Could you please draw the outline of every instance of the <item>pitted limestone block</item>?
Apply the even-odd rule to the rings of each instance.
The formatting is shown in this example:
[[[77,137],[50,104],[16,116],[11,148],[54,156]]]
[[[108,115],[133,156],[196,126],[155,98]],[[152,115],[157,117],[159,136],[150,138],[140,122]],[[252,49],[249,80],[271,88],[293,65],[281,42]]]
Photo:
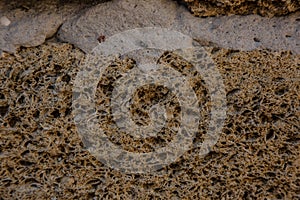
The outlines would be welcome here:
[[[224,80],[227,97],[228,115],[219,140],[210,153],[204,157],[199,156],[199,148],[193,148],[168,166],[162,169],[165,173],[161,175],[151,174],[124,174],[97,161],[85,148],[79,137],[72,113],[72,88],[80,63],[84,56],[81,51],[68,44],[57,44],[47,43],[37,47],[20,49],[15,56],[7,54],[0,59],[0,106],[9,106],[9,108],[0,110],[0,188],[1,199],[112,199],[116,198],[131,199],[247,199],[295,199],[299,197],[300,170],[299,161],[300,150],[299,125],[299,91],[300,57],[288,51],[279,52],[266,50],[245,52],[214,48],[207,48]],[[199,125],[199,132],[194,142],[201,142],[209,115],[209,97],[206,93],[205,83],[201,82],[201,74],[193,74],[192,66],[172,52],[165,52],[158,61],[178,70],[184,76],[191,78],[190,84],[197,93],[203,121]],[[116,60],[99,83],[97,90],[97,109],[109,112],[110,93],[113,77],[118,77],[118,73],[123,73],[135,65],[132,59]],[[165,92],[164,87],[140,87],[134,95],[133,111],[143,109],[142,101]],[[122,135],[115,134],[117,130],[108,133],[110,140],[125,148],[132,144],[132,148],[126,148],[133,153],[152,149],[137,140],[130,140]],[[104,126],[105,118],[98,120]],[[176,104],[173,108],[175,115],[177,109]],[[158,100],[154,99],[148,103],[154,103]],[[139,95],[142,90],[146,95]]]
[[[288,14],[296,11],[300,9],[300,4],[298,0],[292,0],[288,1],[284,0],[275,0],[270,1],[266,0],[203,0],[205,1],[197,0],[184,0],[187,4],[192,13],[196,16],[205,17],[209,16],[226,15],[238,15],[257,14],[270,17],[275,16],[280,16]]]

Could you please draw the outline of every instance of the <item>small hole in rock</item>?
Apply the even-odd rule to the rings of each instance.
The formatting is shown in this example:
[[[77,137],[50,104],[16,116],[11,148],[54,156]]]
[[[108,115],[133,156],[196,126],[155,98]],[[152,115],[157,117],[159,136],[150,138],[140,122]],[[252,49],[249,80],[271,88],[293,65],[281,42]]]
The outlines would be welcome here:
[[[276,197],[278,199],[283,199],[283,194],[277,194]]]
[[[50,85],[46,88],[49,89],[54,89],[54,86]]]
[[[284,81],[285,79],[281,77],[277,77],[273,79],[273,81],[278,82]]]
[[[5,99],[5,97],[1,92],[0,95],[0,99]]]
[[[265,174],[269,177],[276,177],[276,174],[273,172],[268,172]]]
[[[58,71],[62,69],[63,68],[59,65],[55,64],[54,67],[55,70]]]
[[[269,131],[266,136],[266,140],[269,140],[274,137],[274,130],[272,129],[270,130]]]
[[[10,127],[14,127],[19,120],[20,122],[19,118],[15,117],[12,117],[8,122],[8,125],[9,123]]]
[[[67,82],[65,83],[69,83],[69,82],[71,79],[69,75],[67,75],[69,74],[65,75],[62,77],[62,81]]]
[[[38,110],[33,114],[34,119],[35,118],[38,118],[40,113]]]
[[[55,109],[51,114],[54,118],[56,118],[60,117],[60,113],[59,110]]]
[[[21,126],[25,129],[27,129],[29,126],[30,125],[24,124]]]
[[[21,96],[18,100],[17,102],[21,104],[23,104],[25,101],[25,97],[23,96]]]
[[[0,106],[0,114],[3,118],[5,116],[9,109],[9,108],[8,104],[7,106]]]
[[[69,115],[70,114],[72,110],[70,108],[66,108],[65,112],[65,116]]]
[[[238,88],[236,88],[228,92],[226,96],[228,96],[226,97],[232,96],[239,92],[241,90]]]
[[[288,91],[288,89],[286,88],[280,88],[276,90],[275,93],[275,94],[280,96],[281,95],[282,95]]]
[[[29,150],[25,150],[25,151],[21,153],[22,158],[23,157],[27,155],[27,154],[31,152]]]
[[[286,142],[295,144],[300,143],[300,138],[289,138],[291,139],[287,139]]]
[[[272,120],[276,122],[277,121],[281,118],[284,118],[285,116],[285,114],[272,114]]]
[[[255,37],[255,38],[252,39],[256,42],[260,42],[260,39],[259,39]]]
[[[261,114],[260,118],[262,123],[270,122],[269,121],[269,117],[267,115],[263,114]]]
[[[220,51],[220,49],[215,47],[214,47],[211,52],[213,54],[218,53],[216,52]]]
[[[288,104],[284,103],[283,103],[279,106],[282,108],[287,108],[288,106]]]
[[[21,165],[26,166],[30,166],[34,164],[34,163],[24,160],[21,160],[20,163]]]
[[[248,191],[245,191],[243,197],[245,200],[248,196],[249,198],[249,194]]]

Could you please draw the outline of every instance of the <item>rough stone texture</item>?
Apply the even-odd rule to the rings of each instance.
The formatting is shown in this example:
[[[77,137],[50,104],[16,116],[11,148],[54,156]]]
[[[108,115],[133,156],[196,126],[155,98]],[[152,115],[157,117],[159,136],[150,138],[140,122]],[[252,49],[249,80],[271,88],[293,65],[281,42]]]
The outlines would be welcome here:
[[[86,52],[90,52],[99,43],[97,39],[101,35],[108,37],[126,30],[144,27],[164,27],[168,28],[177,26],[179,21],[175,21],[182,15],[189,15],[192,19],[192,17],[184,7],[180,7],[174,2],[167,0],[161,0],[157,1],[151,0],[116,0],[104,3],[91,8],[81,15],[80,15],[72,20],[67,21],[61,28],[58,33],[58,38],[64,41],[74,44]]]
[[[129,29],[148,26],[171,28],[187,34],[204,43],[211,43],[224,48],[229,48],[243,50],[263,49],[284,50],[290,50],[296,53],[300,53],[300,32],[299,23],[300,16],[299,12],[287,17],[269,19],[254,15],[242,17],[238,16],[211,18],[204,19],[193,17],[187,9],[173,1],[167,0],[126,0],[116,0],[99,4],[88,9],[84,9],[88,4],[74,2],[70,4],[59,4],[59,1],[49,2],[45,0],[45,4],[41,3],[35,4],[30,1],[26,3],[6,3],[9,5],[4,8],[4,3],[0,4],[0,13],[12,22],[7,26],[0,25],[0,51],[15,52],[16,48],[23,46],[27,47],[36,46],[43,43],[45,39],[53,36],[61,25],[58,35],[60,40],[74,44],[86,52],[90,52],[98,43],[99,36],[104,36],[108,37],[112,35]],[[80,9],[81,13],[77,13]]]
[[[78,135],[72,116],[72,87],[79,63],[85,57],[81,51],[68,44],[58,44],[49,43],[33,48],[22,48],[15,56],[6,54],[0,60],[0,187],[1,199],[157,199],[296,199],[300,198],[300,158],[299,91],[300,57],[289,52],[274,52],[266,50],[245,52],[214,48],[207,48],[224,79],[228,104],[228,116],[219,141],[209,154],[203,158],[198,156],[199,148],[192,149],[171,165],[163,169],[165,175],[123,174],[100,163],[85,149]],[[183,74],[188,74],[190,65],[172,53],[164,53],[160,60]],[[130,59],[116,60],[114,69],[135,65]],[[126,146],[128,139],[115,137],[117,133],[113,130],[110,134],[112,142],[119,142],[121,146]],[[135,141],[131,150],[138,152],[144,146]],[[149,98],[158,91],[154,88],[140,88],[149,92]],[[205,92],[205,82],[196,85],[194,89]],[[199,127],[200,133],[205,132],[205,119]],[[109,91],[109,87],[104,87],[99,84],[99,91]],[[209,102],[205,94],[200,97]],[[195,139],[201,141],[201,134]],[[107,78],[114,75],[107,73]],[[99,95],[99,103],[103,96]]]
[[[223,18],[209,18],[196,28],[189,28],[200,22],[184,10],[176,17],[180,22],[175,26],[180,27],[187,21],[191,23],[181,29],[193,35],[204,45],[221,46],[222,42],[211,44],[223,37],[225,46],[234,47],[230,38],[239,38],[238,49],[269,48],[274,50],[254,50],[247,52],[211,47],[207,48],[224,79],[228,104],[228,116],[219,141],[208,155],[203,158],[198,155],[199,149],[192,149],[171,165],[163,169],[165,175],[124,174],[107,167],[93,157],[85,148],[77,133],[72,114],[72,87],[80,62],[86,56],[83,52],[69,44],[48,43],[32,48],[19,48],[14,56],[4,53],[0,59],[0,199],[300,199],[300,140],[299,136],[300,128],[299,119],[300,63],[299,46],[289,46],[299,44],[299,14],[290,15],[293,20],[287,18],[275,18],[268,21],[257,16],[250,16],[242,20],[241,26],[250,30],[249,37],[244,36],[245,32],[236,32],[241,29],[236,27],[239,17],[229,17],[233,21],[222,22]],[[128,150],[137,152],[153,150],[156,146],[163,145],[172,138],[172,134],[163,136],[155,141],[147,141],[153,146],[148,146],[138,140],[133,140],[125,134],[120,138],[116,130],[107,133],[111,140]],[[144,116],[144,105],[139,102],[155,96],[162,97],[160,87],[144,87],[139,90],[148,93],[142,97],[136,95],[132,98],[138,103],[133,105],[132,116],[139,123],[146,123],[148,118]],[[171,53],[166,53],[158,60],[186,74],[191,66],[182,59]],[[90,29],[90,24],[86,24],[78,30],[90,30],[89,35],[92,39],[90,44],[98,43],[91,33],[99,34],[99,30],[109,35],[124,29],[114,24],[111,31],[109,24],[99,24],[106,29]],[[194,87],[204,103],[210,100],[205,93],[205,84],[196,76]],[[98,92],[99,104],[109,96],[110,82],[105,82],[108,87],[99,84]],[[130,58],[114,62],[116,71],[128,66],[133,67],[134,63]],[[80,31],[67,39],[83,49],[84,45],[76,41],[85,33]],[[269,22],[264,29],[263,22],[254,29],[244,23],[253,20]],[[198,132],[205,134],[207,110],[203,109],[203,119]],[[81,23],[80,18],[67,21],[66,26],[84,23],[83,18],[89,14],[84,12]],[[26,15],[26,4],[24,8],[13,8],[21,12],[19,20]],[[169,21],[161,22],[153,20],[149,25],[169,25]],[[10,28],[17,21],[8,12],[4,14],[11,21]],[[233,26],[228,40],[221,32]],[[210,30],[212,34],[208,36],[202,35],[201,28]],[[8,1],[0,1],[0,10],[9,5]],[[199,134],[194,142],[202,142],[201,134]],[[47,34],[43,32],[33,32],[35,36]],[[112,71],[104,78],[114,78]],[[141,19],[128,17],[134,23]],[[291,51],[273,51],[281,48]],[[168,98],[175,101],[174,108],[177,108],[176,99]],[[124,1],[125,8],[131,6]],[[14,44],[13,50],[21,44]],[[282,39],[273,38],[274,34]],[[1,36],[0,45],[4,44]],[[274,24],[278,29],[272,29]],[[162,6],[161,10],[168,9]],[[5,34],[6,40],[10,38]],[[175,20],[171,17],[167,20]]]
[[[38,1],[32,0],[28,1],[15,0],[11,1],[0,1],[0,17],[5,17],[12,22],[7,26],[0,24],[0,50],[10,52],[15,52],[17,48],[21,46],[28,47],[40,45],[44,42],[46,38],[50,38],[54,35],[65,20],[71,18],[74,14],[79,12],[82,9],[86,7],[91,4],[80,3],[75,1],[71,1],[71,3],[64,3],[58,0],[50,1],[46,0]],[[96,2],[100,2],[99,0]]]
[[[290,50],[296,54],[300,54],[300,12],[298,12],[288,16],[282,17],[267,18],[256,15],[240,16],[225,16],[202,19],[192,18],[190,25],[192,27],[190,32],[193,37],[194,38],[204,42],[204,44],[208,43],[212,43],[216,46],[220,46],[220,47],[246,51],[257,49],[286,50]]]
[[[300,54],[300,12],[287,17],[268,19],[256,15],[244,16],[237,16],[210,18],[203,19],[194,17],[181,6],[168,0],[153,0],[149,1],[143,0],[120,1],[116,0],[95,6],[77,17],[64,23],[58,33],[58,37],[62,40],[73,44],[87,52],[91,52],[91,50],[99,44],[98,37],[102,35],[109,37],[115,34],[129,29],[142,27],[153,26],[174,29],[189,35],[194,38],[201,41],[205,44],[212,43],[216,46],[248,51],[249,50],[257,49],[290,50],[296,53]]]
[[[192,13],[196,16],[204,17],[222,15],[238,15],[257,14],[270,17],[275,16],[280,16],[288,14],[296,11],[300,9],[300,4],[299,0],[183,0],[188,6]]]

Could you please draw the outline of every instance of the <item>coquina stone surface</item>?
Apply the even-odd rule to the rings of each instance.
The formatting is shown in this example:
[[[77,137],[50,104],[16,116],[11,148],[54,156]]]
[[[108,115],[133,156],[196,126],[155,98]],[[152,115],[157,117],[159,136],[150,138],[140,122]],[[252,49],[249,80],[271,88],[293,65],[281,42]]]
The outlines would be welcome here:
[[[210,199],[299,199],[300,167],[299,107],[300,107],[299,85],[300,63],[299,45],[299,14],[295,13],[289,16],[269,19],[253,15],[242,17],[235,16],[199,19],[172,1],[136,1],[114,1],[96,6],[95,0],[27,0],[0,0],[0,51],[11,44],[11,53],[16,49],[15,55],[4,53],[0,60],[0,199]],[[55,30],[59,30],[59,38],[63,41],[69,41],[87,52],[98,44],[97,37],[101,36],[100,41],[118,32],[138,26],[142,27],[147,25],[175,28],[198,39],[204,45],[208,44],[207,50],[223,78],[226,92],[227,108],[227,116],[220,138],[208,155],[203,158],[199,156],[200,148],[193,148],[173,163],[163,169],[164,175],[138,174],[125,174],[98,161],[88,150],[79,136],[72,109],[74,90],[74,82],[83,62],[88,55],[71,44],[57,41]],[[137,153],[152,151],[169,143],[176,133],[166,129],[154,138],[147,140],[135,138],[115,128],[109,105],[112,88],[125,71],[136,67],[139,60],[127,59],[117,59],[100,79],[96,95],[97,106],[103,118],[99,117],[99,122],[111,141],[126,150]],[[195,143],[201,143],[207,134],[211,103],[208,87],[200,74],[194,73],[193,66],[184,59],[171,52],[164,52],[157,62],[176,70],[189,79],[201,105],[199,131],[196,136]],[[133,96],[133,105],[129,113],[136,122],[147,124],[151,118],[147,117],[150,105],[158,101],[165,103],[169,115],[175,116],[169,125],[178,128],[180,105],[171,91],[166,95],[166,88],[158,85],[152,87],[146,85],[139,88]],[[213,45],[240,49],[267,48],[263,50],[241,51],[214,47]],[[56,16],[62,6],[68,6],[61,16]],[[70,11],[69,7],[78,6],[79,10]],[[26,45],[39,45],[35,47],[17,48]],[[55,36],[42,44],[46,37]],[[91,3],[89,8],[84,5],[86,1]],[[275,49],[285,49],[293,51],[279,51]],[[41,39],[39,35],[49,35]],[[18,35],[11,30],[19,31]],[[59,2],[71,2],[66,4]]]
[[[300,9],[300,0],[203,0],[184,0],[188,6],[195,16],[208,17],[206,16],[229,15],[235,14],[236,15],[254,14],[258,14],[264,16],[268,16],[268,17],[285,15],[289,13],[294,12]]]

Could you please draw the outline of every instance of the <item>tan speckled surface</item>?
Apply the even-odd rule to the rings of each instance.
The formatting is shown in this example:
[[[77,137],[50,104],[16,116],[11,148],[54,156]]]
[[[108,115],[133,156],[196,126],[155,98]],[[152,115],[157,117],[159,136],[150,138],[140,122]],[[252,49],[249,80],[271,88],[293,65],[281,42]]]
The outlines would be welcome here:
[[[71,113],[72,86],[80,61],[85,56],[81,51],[67,44],[56,44],[48,43],[35,48],[24,48],[15,56],[7,55],[1,59],[0,88],[0,122],[1,126],[0,139],[0,194],[3,199],[115,199],[193,199],[218,199],[222,198],[227,199],[295,199],[299,198],[300,169],[299,106],[299,86],[299,57],[288,52],[255,51],[243,52],[212,48],[207,48],[224,79],[226,89],[228,105],[227,119],[219,140],[211,152],[203,158],[197,156],[198,148],[188,151],[174,163],[162,169],[165,173],[161,175],[123,174],[107,167],[95,159],[89,152],[85,150],[76,130]],[[132,145],[130,150],[151,149],[146,143],[142,144],[138,140],[130,142],[125,136],[121,138],[112,131],[110,135],[110,140],[123,146]],[[175,68],[179,67],[178,63],[185,64],[172,54],[164,54],[161,60],[170,64]],[[197,81],[195,86],[203,102],[207,102],[204,85]],[[122,66],[133,65],[132,61],[120,60],[115,62],[117,69]],[[157,87],[140,89],[147,92],[149,99]],[[200,133],[205,131],[205,119],[199,126]],[[162,145],[169,138],[158,138]],[[194,141],[201,140],[201,133]],[[133,113],[140,105],[137,103]],[[136,99],[142,100],[137,94]],[[183,74],[187,66],[182,69]],[[204,117],[206,111],[202,110]]]
[[[204,17],[222,15],[238,15],[257,14],[268,17],[279,16],[285,15],[296,11],[300,9],[300,4],[298,0],[292,0],[288,1],[284,0],[271,0],[273,1],[267,0],[202,0],[182,0],[187,4],[194,15],[197,16]]]

